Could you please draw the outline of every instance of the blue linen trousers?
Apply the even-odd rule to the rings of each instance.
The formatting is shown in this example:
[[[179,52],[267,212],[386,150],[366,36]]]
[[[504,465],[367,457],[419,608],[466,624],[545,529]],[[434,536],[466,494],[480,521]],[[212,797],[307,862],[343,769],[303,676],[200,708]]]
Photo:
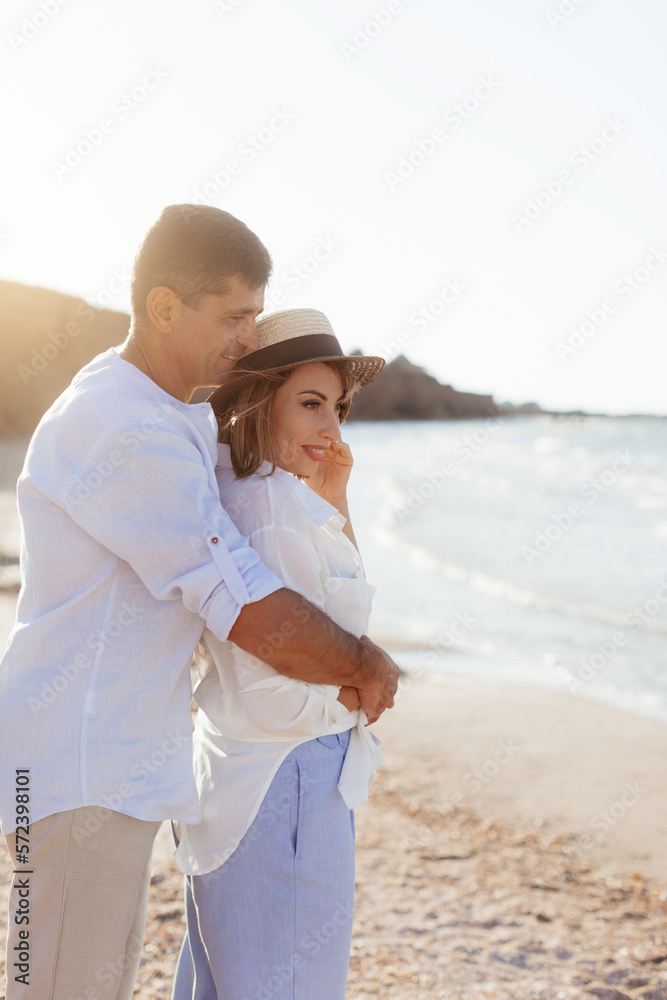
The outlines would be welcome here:
[[[187,931],[179,958],[172,1000],[344,1000],[351,944],[354,897],[354,817],[336,788],[350,737],[348,732],[307,741],[290,752],[276,773],[256,817],[234,853],[222,866],[208,874],[185,877]]]

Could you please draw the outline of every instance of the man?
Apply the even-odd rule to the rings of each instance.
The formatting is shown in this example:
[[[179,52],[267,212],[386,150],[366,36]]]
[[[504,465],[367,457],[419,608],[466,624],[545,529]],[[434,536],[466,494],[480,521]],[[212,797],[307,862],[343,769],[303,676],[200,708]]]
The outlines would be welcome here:
[[[371,720],[393,704],[398,669],[372,642],[348,635],[266,569],[220,506],[215,473],[217,429],[209,403],[188,404],[195,387],[220,384],[242,354],[257,348],[255,329],[271,267],[269,254],[254,234],[229,214],[206,206],[169,206],[148,234],[136,258],[132,289],[132,326],[126,343],[93,359],[45,414],[32,439],[17,489],[22,529],[22,586],[15,624],[0,673],[0,813],[15,871],[10,893],[6,1000],[23,997],[45,1000],[130,1000],[144,932],[152,842],[162,819],[199,820],[192,770],[189,667],[192,653],[205,625],[284,672],[304,680],[355,686]]]

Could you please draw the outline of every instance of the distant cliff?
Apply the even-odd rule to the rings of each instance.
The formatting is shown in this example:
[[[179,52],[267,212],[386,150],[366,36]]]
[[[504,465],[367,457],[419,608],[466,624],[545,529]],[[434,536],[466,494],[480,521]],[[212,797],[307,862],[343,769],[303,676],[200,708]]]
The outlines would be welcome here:
[[[490,395],[480,395],[457,391],[449,385],[444,385],[400,354],[396,359],[389,363],[375,381],[355,396],[349,420],[370,420],[466,419],[499,415],[499,409]]]
[[[45,411],[67,386],[77,371],[98,354],[123,342],[128,332],[130,319],[126,313],[96,308],[80,299],[53,291],[0,280],[0,349],[3,355],[0,370],[0,437],[32,431]],[[461,392],[439,382],[400,355],[389,364],[375,382],[358,395],[352,408],[351,419],[374,420],[447,419],[483,417],[499,413],[492,397]],[[194,398],[206,398],[207,390],[200,390]]]
[[[0,436],[32,431],[45,411],[67,386],[77,371],[98,354],[124,341],[129,327],[129,316],[123,313],[94,307],[80,299],[53,291],[0,280],[0,349],[3,355],[0,370]]]

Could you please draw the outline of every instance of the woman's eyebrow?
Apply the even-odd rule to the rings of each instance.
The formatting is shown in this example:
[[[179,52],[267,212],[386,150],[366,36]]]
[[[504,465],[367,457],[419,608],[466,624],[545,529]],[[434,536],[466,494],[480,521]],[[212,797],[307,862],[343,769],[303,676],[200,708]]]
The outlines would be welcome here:
[[[313,389],[314,390],[304,390],[298,393],[298,395],[309,393],[311,393],[317,396],[324,401],[327,401],[327,396],[318,391]]]

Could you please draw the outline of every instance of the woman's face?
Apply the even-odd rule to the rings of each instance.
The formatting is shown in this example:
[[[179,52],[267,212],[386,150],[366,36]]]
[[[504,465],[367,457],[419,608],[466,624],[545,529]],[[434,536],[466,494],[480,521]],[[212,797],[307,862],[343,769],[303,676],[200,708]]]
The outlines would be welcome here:
[[[271,424],[279,452],[275,459],[277,466],[296,475],[307,477],[314,473],[331,443],[340,440],[340,415],[342,391],[342,383],[335,371],[321,361],[298,366],[276,392],[271,409]]]

